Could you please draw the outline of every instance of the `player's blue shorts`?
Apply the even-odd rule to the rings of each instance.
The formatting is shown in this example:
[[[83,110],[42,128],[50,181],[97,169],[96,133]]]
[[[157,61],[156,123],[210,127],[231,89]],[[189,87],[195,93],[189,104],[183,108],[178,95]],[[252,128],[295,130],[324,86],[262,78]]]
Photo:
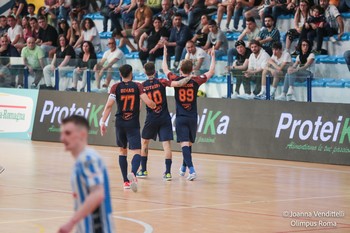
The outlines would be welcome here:
[[[142,131],[142,138],[145,139],[151,139],[156,140],[158,134],[159,140],[159,141],[163,142],[164,141],[168,141],[173,140],[173,136],[171,119],[169,117],[169,119],[158,121],[155,120],[151,121],[146,121],[144,127]]]
[[[118,147],[127,148],[127,144],[129,143],[129,149],[133,150],[137,149],[141,149],[141,143],[140,128],[136,128],[124,127],[116,126],[116,143]]]
[[[186,117],[176,116],[176,121],[175,119],[176,126],[177,142],[190,142],[194,143],[196,138],[197,124],[197,118],[192,118]]]

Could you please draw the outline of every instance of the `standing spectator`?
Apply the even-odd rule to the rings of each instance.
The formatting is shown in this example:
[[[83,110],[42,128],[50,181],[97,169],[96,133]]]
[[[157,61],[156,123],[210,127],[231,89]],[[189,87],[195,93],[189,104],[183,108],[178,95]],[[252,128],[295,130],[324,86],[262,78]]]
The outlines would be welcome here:
[[[271,89],[271,98],[274,99],[276,89],[280,79],[284,77],[286,73],[288,68],[292,61],[290,54],[287,52],[282,50],[282,44],[279,42],[274,42],[272,46],[273,56],[268,60],[267,65],[264,69],[262,73],[262,78],[261,91],[258,95],[258,97],[262,99],[266,99],[266,77],[267,75],[271,75],[273,77],[273,81]]]
[[[7,17],[3,15],[1,15],[0,18],[0,35],[2,35],[6,33],[7,33],[9,26],[7,22]]]
[[[179,13],[183,16],[188,18],[188,25],[190,29],[194,30],[197,23],[196,24],[196,20],[198,20],[200,15],[204,14],[205,8],[204,1],[202,0],[185,0],[185,4],[183,9],[181,9],[177,10],[177,13]]]
[[[173,26],[171,30],[169,39],[168,41],[164,41],[164,43],[167,47],[169,51],[169,56],[167,57],[168,61],[169,64],[170,62],[170,56],[175,55],[174,67],[176,70],[178,66],[180,61],[183,50],[185,48],[186,42],[192,38],[192,34],[191,31],[188,26],[184,25],[182,22],[182,18],[181,14],[176,13],[173,20]]]
[[[139,57],[143,66],[147,63],[147,59],[151,62],[155,62],[156,58],[162,56],[163,54],[163,45],[160,41],[161,39],[168,38],[169,36],[165,28],[163,27],[162,26],[162,22],[160,17],[156,17],[153,21],[153,28],[148,31],[143,33],[140,39],[139,44],[140,51],[139,52]],[[147,47],[143,46],[145,41],[147,41]]]
[[[139,39],[144,32],[150,29],[152,21],[152,15],[153,15],[152,11],[149,7],[144,4],[145,0],[137,0],[137,4],[138,8],[135,12],[135,16],[134,21],[132,28],[131,34],[133,37],[136,44],[138,44],[139,40]]]
[[[233,30],[238,31],[239,22],[240,18],[244,12],[243,22],[243,26],[242,24],[243,30],[246,26],[246,22],[245,19],[251,17],[256,17],[258,16],[257,7],[261,5],[263,1],[261,0],[236,0],[236,3],[233,18],[234,22],[234,26]],[[249,12],[246,14],[248,10],[253,10]]]
[[[69,14],[71,23],[74,19],[76,19],[80,22],[83,18],[83,17],[88,11],[89,5],[89,1],[85,0],[72,0],[71,5],[71,10]]]
[[[70,33],[68,34],[70,34],[69,43],[71,46],[74,46],[81,36],[81,31],[79,22],[77,20],[73,20],[71,23],[71,27],[69,29]]]
[[[92,44],[90,41],[84,41],[82,44],[81,52],[79,55],[78,61],[76,67],[73,72],[73,87],[66,90],[71,91],[77,91],[78,80],[82,78],[82,87],[79,92],[84,92],[87,81],[87,70],[93,70],[93,69],[97,62],[97,57]]]
[[[44,16],[40,16],[41,17],[38,17],[39,28],[40,26],[38,37],[36,41],[36,45],[37,43],[42,48],[44,52],[46,57],[48,56],[50,50],[55,49],[57,45],[57,42],[58,34],[55,28],[50,25],[48,25],[45,17]]]
[[[186,60],[191,60],[193,65],[193,74],[195,75],[199,75],[200,73],[204,73],[208,71],[208,69],[210,66],[210,58],[209,54],[205,52],[202,48],[198,47],[196,47],[193,41],[188,41],[186,44],[186,49],[187,53],[185,57]]]
[[[228,41],[225,34],[219,29],[217,25],[215,20],[210,20],[208,25],[210,31],[208,37],[206,44],[203,48],[208,54],[212,53],[210,51],[211,49],[215,49],[215,56],[218,57],[222,56],[227,54],[228,46]]]
[[[228,32],[230,31],[229,24],[230,24],[234,9],[236,0],[223,0],[222,2],[218,4],[217,16],[218,20],[218,27],[221,28],[221,23],[223,15],[226,11],[227,16],[226,27],[226,31]]]
[[[23,36],[23,30],[21,26],[17,24],[17,22],[13,15],[11,15],[7,17],[8,24],[9,26],[7,34],[8,38],[12,45],[16,47],[18,43],[19,44],[23,44],[24,43]]]
[[[281,95],[275,98],[277,100],[286,101],[284,100],[291,101],[295,101],[294,90],[294,85],[295,81],[303,81],[307,78],[312,78],[314,67],[315,55],[311,51],[311,43],[307,40],[303,40],[301,44],[301,53],[297,57],[295,63],[290,67],[288,69],[287,73],[285,77],[283,91]]]
[[[33,88],[37,88],[37,87],[43,76],[44,62],[44,53],[42,49],[38,46],[35,43],[35,38],[31,37],[29,37],[26,42],[27,42],[27,46],[22,49],[21,56],[24,60],[24,64],[28,70],[29,74],[34,77],[34,81],[31,86]]]
[[[101,42],[99,34],[94,22],[93,21],[91,18],[85,18],[82,23],[82,24],[81,28],[82,32],[80,37],[73,47],[75,50],[76,48],[76,52],[81,52],[79,47],[83,41],[91,41],[94,46],[95,52],[98,53],[101,51]]]
[[[29,22],[32,33],[32,37],[36,39],[37,40],[39,36],[39,31],[40,29],[37,18],[32,17]]]
[[[200,47],[204,47],[207,41],[208,36],[209,32],[209,19],[208,15],[202,15],[201,18],[201,20],[199,28],[196,32],[192,39],[191,39],[195,44],[196,46]]]
[[[244,77],[250,80],[246,82],[247,84],[247,91],[250,90],[244,95],[238,97],[242,98],[247,99],[252,99],[261,92],[261,84],[262,72],[270,58],[269,54],[263,49],[262,48],[260,42],[256,40],[252,40],[250,43],[250,48],[252,52],[252,53],[249,58],[249,63],[248,68],[244,73]],[[251,95],[251,92],[250,81],[256,82],[255,83],[255,89]]]
[[[237,99],[240,94],[240,87],[243,81],[243,85],[244,89],[246,95],[250,95],[251,92],[250,87],[250,81],[249,79],[244,77],[244,71],[248,70],[249,58],[251,54],[251,50],[248,48],[246,48],[246,43],[242,40],[238,40],[235,44],[236,55],[236,59],[231,67],[232,62],[228,67],[228,68],[231,74],[231,77],[235,77],[236,79],[236,84],[234,93],[231,96],[232,99]],[[233,90],[232,86],[230,90]]]
[[[265,51],[270,55],[272,55],[272,44],[275,42],[279,42],[280,40],[280,35],[279,31],[274,25],[274,19],[272,16],[268,15],[266,15],[264,20],[265,24],[265,28],[262,29],[259,34],[256,40],[259,41]]]
[[[161,18],[163,23],[163,27],[169,32],[170,35],[170,30],[171,30],[173,22],[173,18],[175,14],[175,9],[173,8],[170,0],[162,0],[162,10],[159,15]]]
[[[106,80],[105,84],[102,85],[102,90],[101,88],[100,92],[107,92],[110,83],[113,75],[117,77],[119,75],[116,68],[120,67],[125,64],[125,58],[123,52],[119,49],[117,48],[115,39],[114,38],[110,38],[109,40],[108,38],[108,46],[111,48],[105,52],[104,53],[102,58],[94,67],[96,83],[97,89],[100,89],[100,82],[103,75],[106,74]]]
[[[58,68],[60,77],[65,77],[66,73],[72,71],[75,64],[75,53],[73,47],[69,45],[68,41],[67,40],[64,35],[60,35],[58,38],[59,44],[58,49],[57,47],[56,52],[50,65],[45,66],[43,70],[45,82],[45,84],[41,85],[40,84],[40,89],[46,89],[53,90],[55,89],[52,84],[51,77],[54,73],[55,69]]]

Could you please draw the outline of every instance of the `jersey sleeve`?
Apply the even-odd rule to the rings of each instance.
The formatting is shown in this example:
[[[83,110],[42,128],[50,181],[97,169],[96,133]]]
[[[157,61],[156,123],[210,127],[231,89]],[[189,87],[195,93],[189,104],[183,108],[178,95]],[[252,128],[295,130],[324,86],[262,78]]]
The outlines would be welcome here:
[[[112,98],[116,99],[116,91],[118,84],[117,82],[116,84],[114,84],[110,90],[109,94],[109,98]]]
[[[179,77],[177,75],[171,72],[169,74],[168,72],[167,78],[171,81],[173,81],[177,79]]]
[[[85,181],[86,185],[90,188],[97,185],[102,185],[104,182],[104,180],[102,168],[102,162],[99,158],[95,156],[87,155],[82,160],[80,164],[80,168],[81,174]]]
[[[172,82],[171,80],[163,79],[159,79],[159,82],[165,87],[170,87]]]
[[[137,83],[137,84],[139,91],[139,92],[141,96],[144,92],[144,88],[142,84],[141,83]]]
[[[207,77],[204,73],[203,75],[197,76],[192,78],[192,80],[196,82],[200,85],[201,85],[207,81]]]

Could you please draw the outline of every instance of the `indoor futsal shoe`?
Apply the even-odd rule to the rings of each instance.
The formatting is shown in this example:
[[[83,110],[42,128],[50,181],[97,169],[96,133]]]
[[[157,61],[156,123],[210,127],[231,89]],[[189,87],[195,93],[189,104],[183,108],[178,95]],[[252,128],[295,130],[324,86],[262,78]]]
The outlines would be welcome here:
[[[194,172],[190,174],[189,174],[187,178],[187,180],[192,181],[197,178],[196,173]]]
[[[130,183],[131,182],[127,181],[125,183],[124,181],[123,188],[126,189],[130,189]]]
[[[146,171],[141,171],[140,169],[140,171],[136,173],[136,177],[141,178],[147,178],[148,174],[148,172]]]
[[[129,173],[127,177],[130,183],[130,188],[133,192],[137,192],[138,187],[137,186],[137,179],[134,174],[135,173]]]
[[[186,171],[186,167],[182,166],[181,166],[179,170],[179,175],[181,176],[185,176]]]
[[[167,181],[171,181],[172,180],[172,176],[171,173],[164,173],[163,179]]]

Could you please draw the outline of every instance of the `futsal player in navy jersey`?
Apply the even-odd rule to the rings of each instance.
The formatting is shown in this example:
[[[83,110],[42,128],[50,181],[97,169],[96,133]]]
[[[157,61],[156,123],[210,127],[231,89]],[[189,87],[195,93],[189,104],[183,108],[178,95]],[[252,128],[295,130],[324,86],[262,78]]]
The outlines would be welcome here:
[[[122,81],[113,85],[110,92],[100,123],[101,136],[103,136],[106,131],[106,121],[111,112],[113,104],[117,102],[117,109],[115,125],[116,131],[116,143],[119,148],[119,163],[124,182],[124,189],[132,189],[135,193],[137,190],[137,183],[136,174],[140,165],[141,159],[141,141],[139,117],[140,113],[140,99],[142,99],[150,109],[156,109],[156,104],[145,94],[141,83],[133,82],[132,79],[133,75],[131,65],[125,64],[119,68],[119,71]],[[129,144],[129,148],[133,155],[134,155],[131,164],[131,173],[127,173],[128,168],[127,155],[127,144]]]
[[[192,160],[191,149],[192,145],[195,141],[197,129],[197,120],[198,116],[197,111],[197,94],[199,87],[213,76],[215,71],[215,50],[213,47],[210,54],[211,56],[211,63],[209,71],[199,76],[192,76],[189,82],[185,85],[181,87],[175,87],[176,114],[176,118],[175,122],[176,126],[177,141],[181,145],[184,162],[180,169],[180,175],[184,177],[187,166],[189,169],[189,174],[187,179],[191,181],[197,178]],[[191,60],[183,60],[180,67],[180,76],[172,73],[169,69],[166,61],[167,51],[165,46],[164,48],[164,57],[162,67],[169,80],[174,81],[181,80],[191,75],[193,68],[193,64]]]
[[[106,166],[97,152],[87,146],[89,126],[88,120],[81,116],[75,115],[63,119],[61,126],[61,140],[65,147],[65,149],[71,153],[75,160],[71,181],[75,206],[75,212],[68,222],[60,227],[58,233],[69,233],[76,226],[76,233],[111,233],[115,232],[110,194],[108,174]]]
[[[142,178],[147,177],[147,168],[148,148],[150,139],[156,140],[157,136],[162,143],[165,154],[165,167],[166,167],[163,178],[168,181],[172,180],[171,171],[172,157],[170,140],[173,140],[173,136],[171,118],[168,109],[166,95],[166,87],[179,87],[184,85],[192,78],[189,76],[179,81],[173,81],[166,79],[161,79],[155,78],[156,71],[154,63],[149,62],[144,65],[145,72],[148,78],[143,84],[144,91],[148,96],[152,100],[157,104],[156,110],[153,110],[146,106],[147,114],[144,127],[142,131],[141,167],[141,170],[137,174],[137,176]]]

